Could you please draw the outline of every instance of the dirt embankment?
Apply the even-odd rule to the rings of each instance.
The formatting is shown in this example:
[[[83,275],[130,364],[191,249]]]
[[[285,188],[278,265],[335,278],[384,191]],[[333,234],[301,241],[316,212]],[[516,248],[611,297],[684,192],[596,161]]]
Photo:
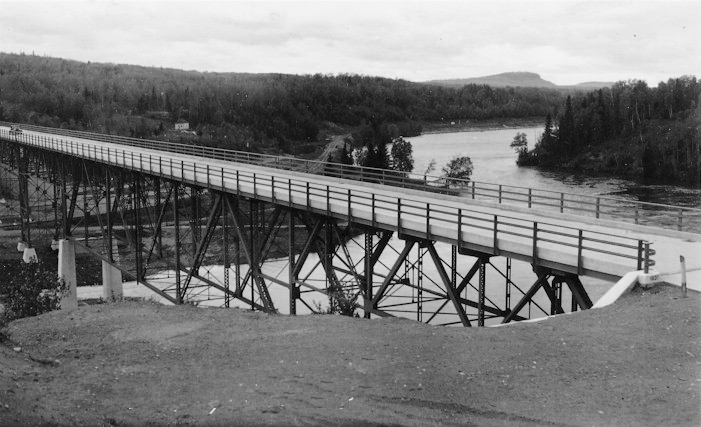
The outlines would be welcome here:
[[[691,291],[688,298],[679,298],[679,288],[660,286],[650,291],[635,291],[613,306],[550,319],[495,328],[457,328],[435,327],[399,319],[365,320],[326,315],[290,317],[268,315],[235,309],[204,309],[187,306],[162,306],[147,302],[127,302],[86,306],[16,321],[2,332],[8,337],[0,346],[0,425],[142,425],[146,424],[243,425],[327,425],[331,424],[396,425],[511,425],[701,426],[701,296]]]

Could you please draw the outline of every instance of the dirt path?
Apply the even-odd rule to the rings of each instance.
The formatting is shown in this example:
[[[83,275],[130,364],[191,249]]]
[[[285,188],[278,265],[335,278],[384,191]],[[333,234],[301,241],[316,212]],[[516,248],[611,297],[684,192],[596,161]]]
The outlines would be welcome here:
[[[3,332],[11,339],[0,345],[0,425],[141,425],[145,424],[240,425],[440,425],[541,426],[545,425],[658,426],[701,426],[701,295],[691,292],[688,299],[679,298],[679,288],[660,286],[648,292],[635,291],[614,306],[550,319],[495,328],[455,328],[435,327],[397,319],[365,320],[326,315],[287,317],[229,309],[162,306],[147,302],[129,302],[86,306],[13,322]]]

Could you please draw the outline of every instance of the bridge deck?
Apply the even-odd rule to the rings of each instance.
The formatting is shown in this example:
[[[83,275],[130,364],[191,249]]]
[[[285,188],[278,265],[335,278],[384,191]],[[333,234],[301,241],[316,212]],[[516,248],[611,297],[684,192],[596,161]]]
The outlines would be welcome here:
[[[447,195],[330,177],[151,149],[67,136],[25,131],[19,135],[10,135],[7,128],[0,128],[0,137],[95,161],[235,194],[328,215],[339,220],[395,231],[404,236],[438,241],[456,245],[462,252],[501,255],[567,272],[614,280],[639,267],[645,236],[619,227],[613,222],[553,213]]]

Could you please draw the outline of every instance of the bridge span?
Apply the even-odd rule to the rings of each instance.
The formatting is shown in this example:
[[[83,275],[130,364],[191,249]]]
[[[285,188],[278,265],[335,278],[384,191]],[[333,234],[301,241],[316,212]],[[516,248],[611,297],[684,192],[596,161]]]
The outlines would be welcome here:
[[[253,309],[276,311],[281,303],[294,315],[299,302],[312,312],[318,309],[309,294],[318,293],[329,295],[335,310],[351,310],[355,302],[366,317],[407,315],[423,321],[443,324],[484,325],[486,320],[508,322],[532,317],[590,308],[593,304],[580,278],[587,276],[614,282],[631,271],[651,268],[655,253],[648,240],[652,234],[680,240],[700,240],[697,232],[688,230],[701,219],[699,210],[669,206],[670,228],[647,227],[644,213],[661,208],[601,197],[578,198],[568,194],[475,183],[459,186],[435,186],[397,173],[202,147],[29,126],[20,133],[0,125],[2,171],[6,187],[17,188],[18,216],[11,222],[21,228],[23,249],[31,250],[43,241],[60,241],[59,268],[73,278],[75,245],[103,259],[103,280],[106,296],[120,292],[122,276],[137,281],[173,303],[216,299],[225,307],[237,299]],[[532,265],[533,283],[518,284],[511,281],[511,260]],[[273,287],[287,290],[283,302]]]

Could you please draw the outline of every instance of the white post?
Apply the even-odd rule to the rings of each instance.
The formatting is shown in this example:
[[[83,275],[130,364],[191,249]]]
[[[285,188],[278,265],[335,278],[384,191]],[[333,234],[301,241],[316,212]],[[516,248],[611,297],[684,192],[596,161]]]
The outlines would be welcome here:
[[[61,309],[72,309],[77,308],[77,285],[75,259],[75,243],[70,240],[63,239],[59,241],[58,268],[58,276],[64,280],[68,288],[66,292],[61,299]]]
[[[681,281],[682,297],[685,298],[687,297],[687,286],[686,271],[685,260],[684,256],[680,256],[681,268]]]
[[[102,265],[103,299],[110,301],[114,299],[119,299],[123,296],[122,271],[115,267],[108,262],[103,260]],[[117,262],[119,258],[116,242],[113,241],[112,254],[113,261]]]

